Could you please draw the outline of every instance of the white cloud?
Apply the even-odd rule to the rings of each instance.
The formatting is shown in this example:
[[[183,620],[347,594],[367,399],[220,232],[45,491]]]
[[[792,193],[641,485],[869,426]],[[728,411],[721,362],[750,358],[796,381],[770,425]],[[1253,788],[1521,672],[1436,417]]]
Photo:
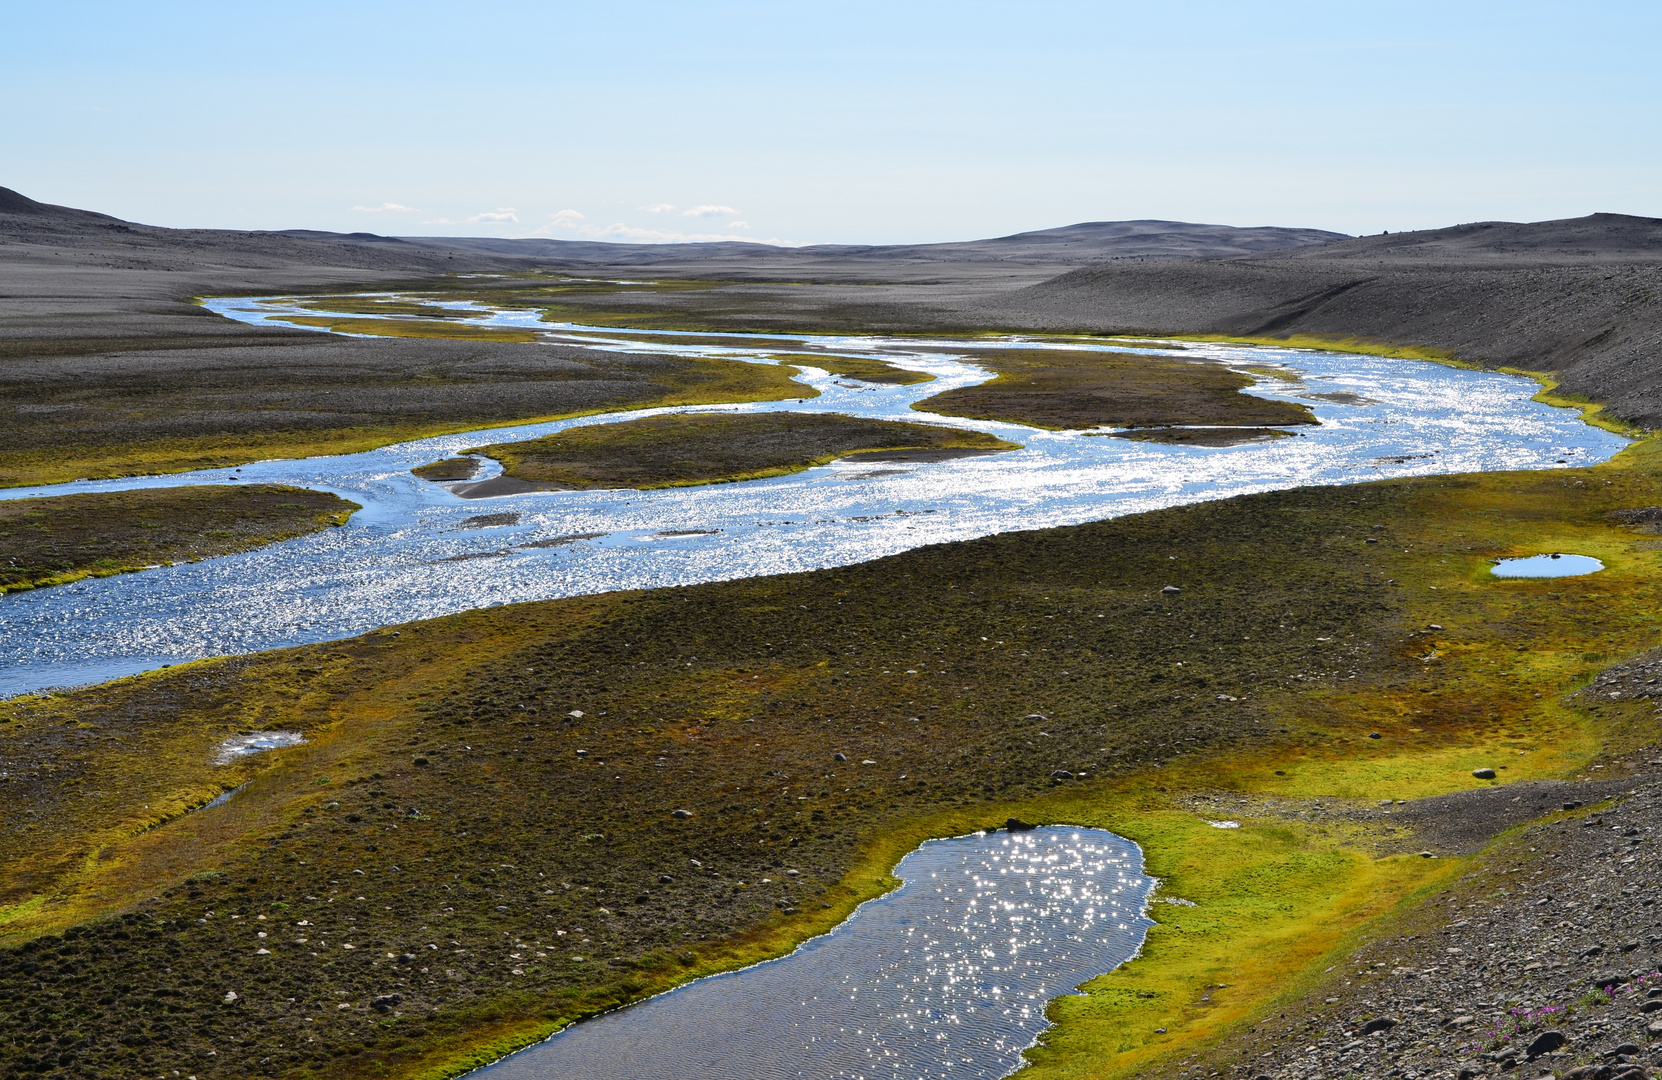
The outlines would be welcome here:
[[[738,217],[743,211],[727,206],[707,204],[693,207],[683,212],[683,216],[690,217],[714,217],[719,216]]]
[[[495,211],[489,212],[482,212],[466,219],[466,223],[492,223],[511,222],[518,223],[515,208],[499,208]]]
[[[386,202],[378,206],[355,206],[350,209],[356,212],[369,212],[373,213],[384,212],[390,212],[403,213],[416,212],[417,209],[390,202]]]
[[[584,221],[586,217],[582,213],[573,209],[564,209],[550,215],[552,223],[559,226],[575,227],[577,223]]]
[[[676,208],[674,204],[660,203],[655,203],[640,207],[641,210],[650,213],[664,213],[672,211]]]
[[[748,222],[742,221],[734,221],[729,223],[727,227],[731,229],[739,228],[746,229],[750,228]]]

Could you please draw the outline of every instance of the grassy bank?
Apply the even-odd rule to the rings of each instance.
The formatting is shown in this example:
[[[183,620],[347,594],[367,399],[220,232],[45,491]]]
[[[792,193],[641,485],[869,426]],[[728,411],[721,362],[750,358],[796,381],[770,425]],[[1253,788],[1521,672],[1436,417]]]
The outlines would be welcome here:
[[[1020,447],[983,433],[933,425],[901,423],[828,414],[790,413],[711,414],[671,414],[574,428],[535,440],[478,447],[468,451],[499,459],[507,476],[560,489],[669,487],[742,480],[789,474],[853,455],[905,450],[933,453],[959,451],[996,452]]]
[[[0,487],[222,468],[255,460],[355,453],[410,439],[637,408],[814,397],[817,391],[789,380],[794,368],[730,360],[587,352],[575,357],[556,354],[543,347],[523,352],[400,358],[381,354],[332,361],[320,369],[312,359],[289,359],[288,350],[305,346],[287,338],[281,346],[267,346],[260,365],[209,370],[182,381],[161,374],[112,370],[108,379],[31,385],[18,390],[19,409],[0,438]],[[514,345],[478,343],[472,348],[511,349]]]
[[[192,486],[0,501],[0,594],[241,552],[343,524],[358,505],[329,494],[284,485]]]
[[[1566,700],[1596,669],[1657,642],[1655,544],[1607,514],[1657,502],[1658,448],[1647,442],[1602,468],[1430,478],[1256,495],[1071,528],[990,537],[823,572],[488,609],[317,646],[186,666],[64,696],[0,704],[8,762],[0,871],[0,1045],[42,1061],[37,1032],[73,1032],[73,1067],[102,1074],[180,1069],[203,1078],[263,1069],[288,1077],[437,1076],[537,1037],[565,1021],[703,973],[777,953],[886,886],[893,861],[923,837],[987,826],[1010,816],[1105,825],[1146,844],[1150,869],[1198,908],[1161,905],[1145,957],[1053,1006],[1060,1023],[1034,1058],[1055,1075],[1117,1075],[1261,1013],[1291,977],[1319,969],[1340,938],[1440,874],[1442,860],[1381,859],[1345,832],[1269,822],[1213,831],[1182,800],[1197,790],[1329,799],[1407,798],[1475,786],[1473,767],[1497,767],[1503,780],[1562,775],[1649,736],[1633,722],[1648,706]],[[1605,573],[1568,581],[1493,580],[1488,559],[1543,550],[1586,552],[1606,562]],[[217,741],[264,727],[303,732],[307,744],[214,766]],[[240,795],[212,811],[187,811],[244,782]]]
[[[324,328],[336,333],[398,338],[444,338],[461,340],[527,343],[537,341],[537,335],[530,331],[496,327],[475,326],[449,321],[414,316],[397,318],[346,317],[331,315],[308,316],[286,315],[273,320],[300,326]]]

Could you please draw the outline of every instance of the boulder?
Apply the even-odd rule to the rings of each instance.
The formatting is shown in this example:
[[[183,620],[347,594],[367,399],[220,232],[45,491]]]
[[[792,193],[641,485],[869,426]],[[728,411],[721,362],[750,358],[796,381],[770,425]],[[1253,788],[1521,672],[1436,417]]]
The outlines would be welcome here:
[[[1497,778],[1497,774],[1495,769],[1487,767],[1475,769],[1470,774],[1475,778],[1483,780],[1492,780]]]
[[[1364,1024],[1360,1031],[1363,1036],[1379,1032],[1387,1032],[1400,1022],[1392,1017],[1377,1017]]]
[[[1036,826],[1014,817],[1007,818],[1006,829],[1011,832],[1032,831]]]
[[[1525,1051],[1526,1057],[1533,1059],[1555,1051],[1567,1044],[1568,1038],[1561,1032],[1554,1030],[1547,1030],[1535,1037],[1529,1044]]]

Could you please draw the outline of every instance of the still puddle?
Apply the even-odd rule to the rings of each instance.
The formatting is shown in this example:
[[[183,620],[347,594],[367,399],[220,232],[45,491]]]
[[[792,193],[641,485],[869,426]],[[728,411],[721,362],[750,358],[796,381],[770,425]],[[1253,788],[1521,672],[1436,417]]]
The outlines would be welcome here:
[[[1553,553],[1520,558],[1498,560],[1490,570],[1494,576],[1512,578],[1552,578],[1588,575],[1605,569],[1603,563],[1595,558],[1573,554]]]
[[[992,373],[973,361],[988,349],[1126,350],[1126,344],[991,339],[900,339],[829,335],[723,336],[719,345],[689,334],[614,331],[540,323],[536,312],[480,310],[472,324],[587,333],[586,348],[650,349],[764,362],[809,349],[874,359],[935,376],[932,382],[904,386],[858,383],[806,365],[797,380],[820,391],[818,398],[698,408],[692,411],[799,411],[937,423],[981,431],[1024,445],[1016,452],[933,461],[879,462],[865,454],[792,475],[731,484],[639,491],[524,492],[470,500],[408,471],[480,444],[532,439],[577,426],[685,410],[649,409],[429,438],[352,455],[252,463],[241,468],[5,490],[0,499],[192,484],[283,483],[334,492],[365,507],[345,526],[248,553],[0,597],[0,696],[106,679],[181,661],[343,638],[380,626],[496,605],[624,589],[658,587],[848,565],[923,546],[1013,530],[1068,525],[1249,492],[1451,472],[1589,465],[1612,457],[1626,441],[1580,422],[1578,412],[1531,402],[1536,384],[1513,376],[1377,357],[1189,342],[1184,355],[1221,362],[1262,380],[1249,392],[1274,399],[1308,400],[1321,423],[1288,436],[1221,446],[1100,437],[1112,431],[1053,431],[923,413],[909,407],[938,392],[984,382]],[[208,301],[222,315],[256,323],[297,306],[291,299]],[[485,461],[471,482],[487,483],[501,470]]]
[[[1002,832],[928,841],[902,860],[895,872],[905,885],[864,905],[838,927],[780,959],[694,982],[630,1007],[572,1025],[546,1041],[470,1075],[479,1080],[681,1080],[698,1077],[912,1080],[927,1077],[997,1078],[1021,1067],[1021,1054],[1046,1026],[1045,1003],[1134,957],[1151,922],[1142,914],[1155,881],[1143,874],[1141,850],[1132,842],[1104,830],[1052,826],[1021,833]]]
[[[305,741],[301,733],[292,731],[264,731],[245,735],[233,736],[222,741],[216,749],[215,764],[227,764],[239,758],[275,749],[300,745]]]

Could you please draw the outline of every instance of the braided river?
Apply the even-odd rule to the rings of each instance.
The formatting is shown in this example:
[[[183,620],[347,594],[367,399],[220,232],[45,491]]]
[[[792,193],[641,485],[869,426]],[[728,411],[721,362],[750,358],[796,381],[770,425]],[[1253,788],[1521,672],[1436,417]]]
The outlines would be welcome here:
[[[1580,421],[1577,412],[1533,402],[1534,382],[1505,374],[1363,355],[1187,342],[1182,355],[1252,371],[1255,395],[1304,402],[1321,421],[1289,437],[1220,448],[1164,444],[928,414],[909,406],[941,391],[987,381],[993,374],[955,350],[999,348],[1138,351],[1121,343],[985,338],[959,340],[816,335],[720,336],[628,331],[543,323],[537,311],[482,309],[474,325],[515,327],[591,348],[718,356],[773,364],[772,354],[807,349],[875,359],[935,376],[931,382],[897,387],[834,376],[794,358],[806,399],[680,409],[646,409],[415,440],[351,455],[250,463],[241,468],[7,489],[0,499],[193,484],[282,483],[329,491],[362,505],[348,525],[243,554],[0,596],[0,696],[91,683],[188,660],[343,638],[381,626],[487,606],[623,589],[667,586],[853,564],[925,545],[1014,530],[1066,525],[1256,491],[1438,473],[1592,465],[1614,455],[1626,441]],[[861,461],[859,455],[781,478],[670,489],[537,492],[468,501],[408,470],[481,443],[532,439],[570,427],[669,411],[815,411],[934,423],[989,432],[1024,447],[1016,452],[927,463]],[[207,307],[250,324],[315,311],[296,298],[212,299]]]

